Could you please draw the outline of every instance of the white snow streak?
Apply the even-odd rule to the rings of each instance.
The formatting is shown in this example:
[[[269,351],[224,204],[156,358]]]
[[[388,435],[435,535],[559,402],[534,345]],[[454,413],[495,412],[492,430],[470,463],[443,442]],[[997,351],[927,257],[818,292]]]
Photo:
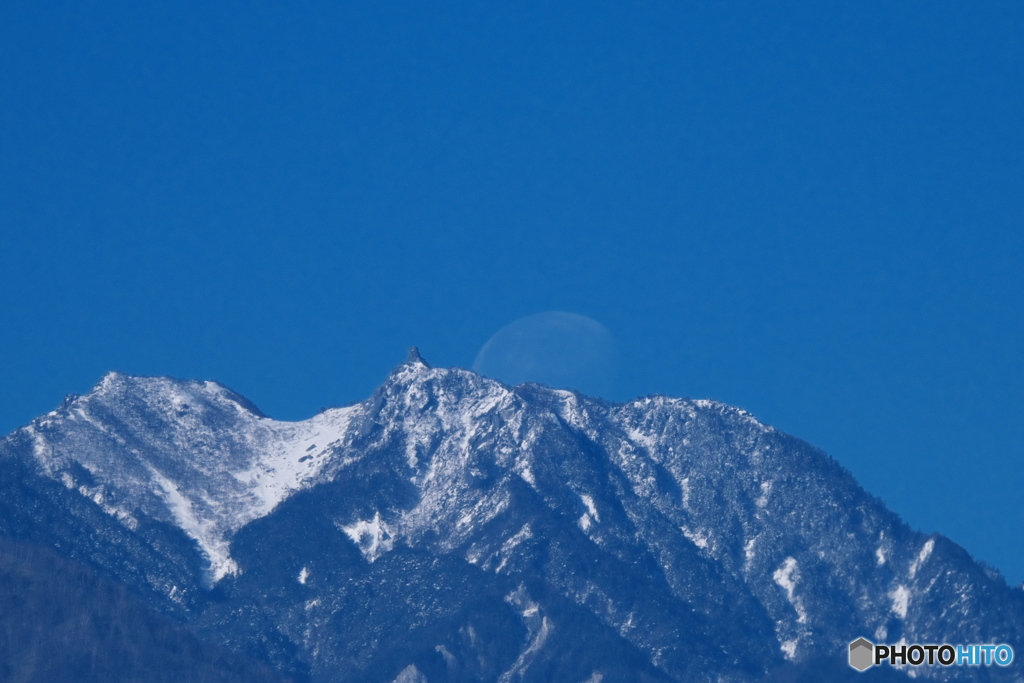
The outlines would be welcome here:
[[[165,501],[179,527],[197,542],[210,560],[214,584],[227,575],[238,575],[238,565],[229,556],[229,544],[219,532],[213,520],[201,519],[194,513],[192,501],[185,497],[174,483],[154,468],[150,467],[153,478],[160,487]]]
[[[909,577],[913,579],[920,568],[929,557],[933,550],[934,546],[934,539],[929,539],[924,545],[918,555],[909,567]]]
[[[798,616],[798,623],[805,623],[807,618],[801,599],[795,593],[796,585],[799,578],[799,572],[797,560],[792,557],[787,557],[782,565],[773,573],[773,578],[776,583],[786,591],[788,601],[794,608]]]
[[[902,585],[898,585],[896,589],[888,594],[892,601],[891,611],[904,620],[907,615],[910,597],[909,589]]]
[[[752,537],[745,543],[744,548],[745,563],[748,565],[753,559],[755,555],[754,548],[758,537]]]

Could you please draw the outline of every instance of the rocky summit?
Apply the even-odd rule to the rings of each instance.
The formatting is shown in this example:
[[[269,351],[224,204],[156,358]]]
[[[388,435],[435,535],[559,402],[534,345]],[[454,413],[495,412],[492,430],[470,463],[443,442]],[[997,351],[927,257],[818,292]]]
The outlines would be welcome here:
[[[273,420],[220,383],[107,374],[88,395],[76,396],[0,441],[0,537],[27,547],[43,547],[127,595],[177,633],[219,653],[237,670],[309,682],[589,681],[902,680],[1024,680],[1018,661],[1006,667],[873,667],[861,675],[847,665],[848,645],[862,636],[876,643],[1007,643],[1024,659],[1024,594],[948,539],[911,530],[828,455],[740,410],[714,401],[651,396],[620,404],[533,384],[510,387],[462,369],[431,368],[414,352],[368,400],[296,423]],[[82,666],[70,680],[90,680]]]

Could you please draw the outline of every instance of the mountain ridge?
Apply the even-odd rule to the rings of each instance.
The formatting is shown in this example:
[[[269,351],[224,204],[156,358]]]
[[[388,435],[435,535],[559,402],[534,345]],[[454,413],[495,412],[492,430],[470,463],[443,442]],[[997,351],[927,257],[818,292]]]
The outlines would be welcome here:
[[[2,450],[96,508],[123,531],[149,524],[177,537],[179,582],[156,581],[145,587],[157,609],[176,614],[201,637],[260,659],[301,680],[488,680],[550,680],[647,674],[651,680],[752,680],[780,666],[826,657],[845,665],[845,643],[863,635],[881,642],[1004,641],[1019,647],[1024,598],[944,536],[915,533],[826,453],[758,421],[746,411],[713,401],[651,396],[617,404],[539,385],[506,386],[462,369],[432,368],[413,352],[367,400],[295,423],[276,422],[218,383],[108,375],[92,391],[4,438]],[[948,679],[999,680],[1010,671],[923,670],[917,673]],[[381,629],[407,625],[425,644],[419,649],[384,638]],[[604,645],[595,653],[566,640],[567,623]],[[376,594],[386,584],[400,605],[380,605],[352,587]],[[182,534],[194,545],[193,556],[183,550]],[[342,615],[361,614],[354,626]]]

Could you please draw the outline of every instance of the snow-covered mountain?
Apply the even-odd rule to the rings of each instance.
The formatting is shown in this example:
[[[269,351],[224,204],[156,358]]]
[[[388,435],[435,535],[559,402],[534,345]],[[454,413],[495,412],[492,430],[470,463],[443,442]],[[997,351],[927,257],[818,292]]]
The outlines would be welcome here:
[[[246,523],[266,515],[294,491],[317,482],[334,448],[346,435],[349,421],[358,408],[334,409],[301,423],[280,422],[267,418],[243,398],[215,382],[180,382],[108,373],[88,395],[67,401],[63,407],[33,422],[23,433],[31,440],[33,452],[44,472],[90,499],[131,528],[137,526],[139,513],[176,525],[196,541],[208,561],[212,584],[238,569],[229,554],[229,538]]]
[[[531,384],[511,388],[461,369],[433,369],[413,352],[368,400],[293,424],[271,419],[218,383],[108,375],[86,396],[69,398],[58,409],[8,436],[0,446],[0,534],[48,545],[117,579],[208,641],[269,663],[300,681],[626,681],[755,680],[771,672],[817,666],[846,675],[847,643],[862,635],[880,642],[1006,642],[1024,653],[1024,595],[947,539],[913,532],[826,454],[723,403],[653,396],[620,405]],[[1022,668],[921,668],[915,675],[972,680],[1020,680]]]

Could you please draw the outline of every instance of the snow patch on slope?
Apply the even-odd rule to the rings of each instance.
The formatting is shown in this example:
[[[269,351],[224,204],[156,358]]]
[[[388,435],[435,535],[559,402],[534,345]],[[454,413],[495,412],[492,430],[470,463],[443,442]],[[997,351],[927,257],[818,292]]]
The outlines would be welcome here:
[[[892,600],[892,604],[891,608],[892,612],[902,619],[905,619],[907,615],[910,597],[910,592],[904,585],[899,585],[888,595]]]
[[[580,494],[581,500],[585,506],[587,511],[578,519],[578,524],[584,532],[588,531],[594,522],[600,522],[600,516],[597,510],[592,496],[585,494]]]
[[[428,679],[421,673],[415,665],[409,665],[399,673],[392,683],[428,683]]]
[[[681,526],[680,529],[685,536],[689,540],[700,549],[707,549],[709,545],[707,537],[702,531],[695,531],[686,526]]]
[[[798,563],[796,559],[792,557],[787,557],[781,566],[774,572],[773,577],[775,583],[785,590],[788,602],[792,605],[798,616],[797,622],[801,624],[807,622],[807,615],[801,600],[795,593],[797,583],[799,579],[799,572]]]
[[[394,537],[389,527],[382,519],[378,510],[372,520],[358,520],[353,524],[339,527],[357,546],[368,561],[372,563],[379,557],[393,548]]]

